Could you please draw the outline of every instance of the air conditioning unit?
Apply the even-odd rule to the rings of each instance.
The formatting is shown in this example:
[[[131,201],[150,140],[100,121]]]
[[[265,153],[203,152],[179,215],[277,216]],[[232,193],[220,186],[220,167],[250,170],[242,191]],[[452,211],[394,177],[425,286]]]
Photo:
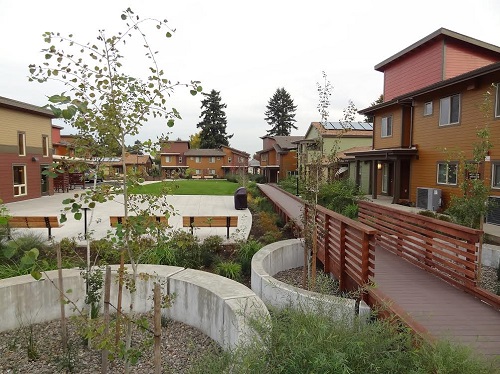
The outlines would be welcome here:
[[[491,207],[486,216],[486,223],[490,224],[499,225],[500,225],[500,196],[489,196],[489,202],[491,205]]]
[[[428,210],[435,211],[441,206],[441,189],[431,188],[423,188],[419,187],[421,188],[417,188],[417,198],[416,207]]]

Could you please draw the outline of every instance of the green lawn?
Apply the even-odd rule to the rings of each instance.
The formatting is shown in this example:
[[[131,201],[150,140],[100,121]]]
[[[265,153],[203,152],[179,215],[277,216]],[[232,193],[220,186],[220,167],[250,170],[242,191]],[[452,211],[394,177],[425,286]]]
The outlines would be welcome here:
[[[132,190],[131,193],[144,194],[156,194],[166,187],[168,188],[168,194],[177,195],[233,195],[236,190],[239,186],[237,183],[229,182],[225,180],[179,180],[175,181],[161,182],[148,184]]]

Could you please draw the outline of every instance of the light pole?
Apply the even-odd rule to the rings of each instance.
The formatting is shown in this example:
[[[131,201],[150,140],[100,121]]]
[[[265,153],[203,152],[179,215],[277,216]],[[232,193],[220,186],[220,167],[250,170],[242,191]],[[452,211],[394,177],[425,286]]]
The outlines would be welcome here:
[[[299,196],[299,175],[297,170],[296,177],[296,196]]]

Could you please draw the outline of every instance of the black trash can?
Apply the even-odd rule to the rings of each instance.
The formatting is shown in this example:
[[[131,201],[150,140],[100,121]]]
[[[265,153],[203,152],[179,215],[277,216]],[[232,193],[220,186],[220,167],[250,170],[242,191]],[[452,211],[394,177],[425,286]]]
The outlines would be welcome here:
[[[236,210],[242,210],[247,209],[247,193],[246,188],[242,187],[241,187],[236,190],[236,191],[234,195],[234,199],[235,207]]]

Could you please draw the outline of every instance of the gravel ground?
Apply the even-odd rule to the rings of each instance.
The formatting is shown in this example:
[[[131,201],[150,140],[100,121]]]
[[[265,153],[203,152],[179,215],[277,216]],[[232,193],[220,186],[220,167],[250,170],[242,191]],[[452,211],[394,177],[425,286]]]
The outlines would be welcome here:
[[[61,372],[70,372],[65,370],[65,360],[60,348],[59,321],[54,321],[49,323],[33,325],[33,336],[39,358],[32,360],[28,359],[27,349],[28,339],[30,335],[28,328],[0,333],[0,373],[26,373],[49,374]],[[189,369],[197,358],[211,350],[219,350],[218,344],[198,330],[182,323],[168,320],[167,326],[162,331],[162,373],[184,373]],[[74,323],[70,318],[69,323],[70,348],[70,357],[74,365],[73,373],[90,374],[99,373],[101,369],[101,351],[87,348],[76,332]],[[133,334],[133,345],[143,348],[144,352],[137,364],[131,367],[131,373],[154,373],[153,358],[153,346],[146,341],[153,336],[138,332]],[[109,373],[123,373],[123,362],[119,358],[109,363]]]

